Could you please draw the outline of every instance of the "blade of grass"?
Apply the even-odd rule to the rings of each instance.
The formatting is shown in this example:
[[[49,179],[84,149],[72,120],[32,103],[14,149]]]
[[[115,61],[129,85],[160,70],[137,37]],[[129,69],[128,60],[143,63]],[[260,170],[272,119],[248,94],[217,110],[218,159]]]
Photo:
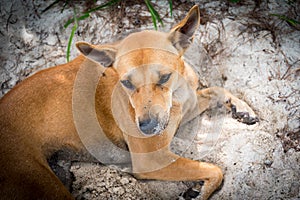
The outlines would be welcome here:
[[[155,30],[157,30],[157,25],[156,21],[160,21],[158,22],[163,26],[164,26],[163,22],[158,13],[153,6],[149,0],[144,0],[145,3],[151,15]]]
[[[157,19],[160,23],[162,26],[163,28],[164,26],[162,19],[161,20],[160,16],[157,11],[153,8],[154,12],[155,15]],[[151,4],[151,6],[152,6],[152,5]]]
[[[173,17],[173,1],[172,0],[168,0],[169,4],[170,14],[171,17]]]
[[[88,13],[85,14],[79,17],[76,17],[77,22],[78,21],[83,20],[89,17],[91,15]],[[64,28],[67,28],[70,24],[74,23],[75,19],[74,21],[74,16],[73,18],[69,20],[64,24]]]
[[[155,13],[153,11],[151,6],[150,5],[148,0],[145,0],[145,3],[151,15],[153,23],[155,30],[157,30],[157,26]]]
[[[163,22],[160,17],[158,13],[155,9],[150,1],[151,0],[147,0],[149,4],[149,5],[153,11],[154,14],[156,18],[162,26],[164,26]]]
[[[72,29],[69,39],[67,48],[67,52],[66,57],[68,63],[70,60],[70,54],[72,42],[74,35],[77,29],[77,26],[79,26],[75,23]]]
[[[149,11],[151,15],[155,30],[157,30],[157,26],[156,19],[157,21],[155,14],[149,5],[148,1],[145,1],[146,4]]]
[[[156,19],[155,15],[150,11],[150,12],[152,19],[155,30],[157,30],[157,26]]]
[[[75,23],[72,29],[69,39],[67,49],[66,59],[68,63],[70,60],[70,54],[72,42],[74,35],[77,29],[77,24]]]
[[[76,11],[74,7],[74,22],[75,22],[73,27],[72,28],[72,29],[69,39],[67,48],[66,59],[68,63],[70,60],[70,55],[71,47],[73,39],[74,36],[78,26],[78,20],[77,22]]]
[[[41,13],[43,13],[47,11],[55,5],[55,4],[60,3],[58,2],[62,0],[56,0],[48,6],[43,10],[42,11]]]
[[[271,14],[271,16],[275,16],[279,18],[280,19],[285,21],[293,26],[297,26],[295,25],[300,24],[300,22],[293,19],[287,17],[283,15],[275,14]]]

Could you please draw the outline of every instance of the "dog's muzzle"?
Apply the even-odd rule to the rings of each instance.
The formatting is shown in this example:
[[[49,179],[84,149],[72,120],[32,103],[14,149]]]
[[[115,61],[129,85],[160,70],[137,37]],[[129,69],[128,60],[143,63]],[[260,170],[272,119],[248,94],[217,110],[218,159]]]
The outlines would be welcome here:
[[[144,119],[146,120],[139,121],[139,128],[143,134],[148,135],[153,135],[161,133],[164,129],[165,129],[166,125],[161,123],[156,119]]]

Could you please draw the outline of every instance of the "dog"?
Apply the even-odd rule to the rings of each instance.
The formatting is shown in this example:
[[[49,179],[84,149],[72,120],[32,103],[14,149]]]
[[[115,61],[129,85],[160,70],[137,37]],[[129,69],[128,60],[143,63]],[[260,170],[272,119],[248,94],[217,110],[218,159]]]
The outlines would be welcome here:
[[[200,199],[207,199],[220,185],[223,179],[223,172],[218,166],[208,163],[195,161],[178,156],[169,150],[170,143],[180,124],[186,123],[215,104],[221,104],[231,111],[233,117],[247,124],[253,124],[259,121],[253,110],[243,101],[239,99],[223,88],[213,87],[200,90],[196,73],[183,59],[183,54],[190,45],[200,22],[199,7],[193,6],[185,18],[167,33],[155,31],[143,31],[131,34],[124,39],[114,43],[102,45],[94,45],[84,42],[77,42],[76,46],[81,54],[69,63],[40,71],[18,84],[0,100],[0,197],[4,199],[74,199],[70,193],[55,175],[49,166],[47,160],[54,153],[65,148],[80,152],[89,150],[88,145],[93,146],[94,139],[90,137],[86,140],[80,130],[93,133],[95,137],[102,132],[106,139],[114,146],[122,151],[129,152],[133,175],[140,179],[150,179],[176,181],[199,181],[202,186]],[[95,85],[90,98],[93,105],[86,104],[82,101],[77,102],[78,98],[86,98],[84,91],[75,94],[82,81],[78,82],[82,67],[90,71],[91,77],[94,71],[102,75],[94,80]],[[90,119],[83,116],[90,106],[101,132],[88,131]],[[106,147],[97,145],[98,149],[115,154]],[[85,105],[86,108],[78,109],[78,105]],[[82,80],[90,81],[88,77]]]

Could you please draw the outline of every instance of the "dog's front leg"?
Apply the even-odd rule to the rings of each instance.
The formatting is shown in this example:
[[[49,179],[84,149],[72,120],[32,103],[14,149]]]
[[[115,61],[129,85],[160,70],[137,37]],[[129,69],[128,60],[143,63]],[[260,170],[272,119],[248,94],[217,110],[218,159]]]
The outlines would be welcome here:
[[[131,152],[133,171],[136,177],[142,179],[150,179],[174,181],[198,181],[202,185],[201,192],[201,199],[206,199],[218,188],[222,181],[223,175],[220,168],[212,164],[190,160],[179,156],[169,151],[169,146],[171,138],[166,132],[165,134],[149,137],[151,138],[140,138],[128,136],[127,139],[128,145]],[[200,191],[196,191],[196,195],[197,197]]]
[[[259,121],[258,117],[256,116],[254,112],[247,103],[241,100],[230,93],[230,92],[223,88],[219,87],[210,87],[212,88],[207,88],[202,90],[198,90],[197,93],[198,99],[198,103],[200,110],[201,113],[210,108],[216,106],[220,104],[225,106],[226,108],[232,112],[232,117],[243,123],[250,125],[254,124]]]

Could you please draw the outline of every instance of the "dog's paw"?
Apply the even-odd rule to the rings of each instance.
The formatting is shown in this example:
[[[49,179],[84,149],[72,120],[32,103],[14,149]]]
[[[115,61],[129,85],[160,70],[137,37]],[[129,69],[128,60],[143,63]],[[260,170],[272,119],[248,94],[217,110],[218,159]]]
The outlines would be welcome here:
[[[188,189],[188,190],[181,194],[179,199],[185,200],[200,199],[201,197],[201,189],[204,184],[204,181],[200,181],[196,183],[194,183],[196,184],[192,187]]]
[[[258,122],[259,122],[258,116],[257,118],[256,116],[254,117],[250,116],[249,112],[237,112],[237,109],[235,105],[232,105],[231,110],[232,114],[232,118],[237,119],[239,121],[248,125],[252,125]]]
[[[247,103],[235,97],[231,97],[233,98],[230,98],[225,102],[230,109],[231,111],[232,117],[233,119],[237,119],[240,122],[244,123],[248,125],[252,125],[258,122],[259,122],[259,118],[256,116],[254,112]]]

